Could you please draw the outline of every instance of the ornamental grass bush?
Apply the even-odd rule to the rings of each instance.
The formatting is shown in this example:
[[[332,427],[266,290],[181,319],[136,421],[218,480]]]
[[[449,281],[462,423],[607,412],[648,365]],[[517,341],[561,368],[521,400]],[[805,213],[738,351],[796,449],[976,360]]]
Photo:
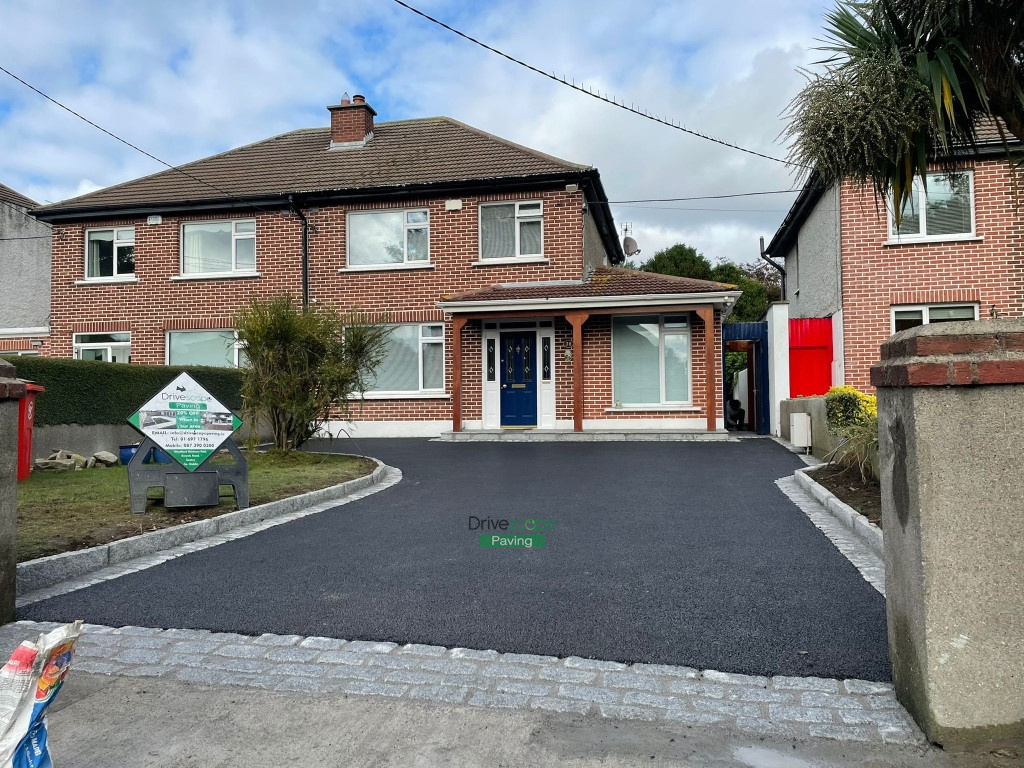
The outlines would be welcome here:
[[[864,482],[877,481],[878,449],[878,426],[877,399],[850,386],[832,387],[825,396],[827,418],[829,430],[840,439],[833,461],[841,466],[857,470]]]

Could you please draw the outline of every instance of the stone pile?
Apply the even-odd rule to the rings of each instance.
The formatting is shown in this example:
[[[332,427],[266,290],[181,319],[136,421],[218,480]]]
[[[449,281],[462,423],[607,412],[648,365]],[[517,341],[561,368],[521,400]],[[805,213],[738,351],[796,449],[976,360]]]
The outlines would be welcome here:
[[[75,471],[97,467],[100,468],[117,465],[119,463],[116,455],[107,451],[99,451],[88,457],[65,450],[54,450],[47,459],[37,459],[34,463],[34,470],[48,472],[60,472]]]

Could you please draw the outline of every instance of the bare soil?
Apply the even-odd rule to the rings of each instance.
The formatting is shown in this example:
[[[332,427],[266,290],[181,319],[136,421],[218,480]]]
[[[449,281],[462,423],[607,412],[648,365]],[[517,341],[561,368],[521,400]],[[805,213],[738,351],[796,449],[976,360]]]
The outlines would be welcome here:
[[[842,501],[865,516],[872,522],[881,527],[881,499],[880,484],[872,478],[865,482],[856,468],[845,468],[834,464],[814,470],[810,477],[826,488]]]

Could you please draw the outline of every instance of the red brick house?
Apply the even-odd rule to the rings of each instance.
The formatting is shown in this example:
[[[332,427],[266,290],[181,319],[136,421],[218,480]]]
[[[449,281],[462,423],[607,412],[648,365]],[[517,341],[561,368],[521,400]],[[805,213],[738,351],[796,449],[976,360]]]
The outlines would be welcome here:
[[[919,181],[899,229],[892,220],[891,205],[877,198],[872,191],[850,182],[826,188],[812,178],[799,195],[766,251],[785,263],[791,324],[809,318],[832,318],[832,385],[847,384],[871,392],[869,368],[878,362],[880,345],[894,332],[921,324],[985,318],[1024,316],[1024,229],[1019,201],[1014,199],[1012,175],[998,131],[993,126],[980,129],[978,151],[965,153],[956,173],[929,172],[926,189]]]
[[[584,429],[722,429],[720,353],[722,320],[739,294],[727,285],[637,273],[615,267],[624,259],[597,169],[550,157],[444,117],[374,123],[375,111],[359,96],[330,107],[330,127],[299,130],[37,210],[38,217],[53,224],[52,317],[43,355],[135,363],[238,365],[231,316],[251,298],[289,292],[305,301],[386,316],[392,327],[387,357],[348,427],[360,435],[435,435],[447,431],[491,428]]]

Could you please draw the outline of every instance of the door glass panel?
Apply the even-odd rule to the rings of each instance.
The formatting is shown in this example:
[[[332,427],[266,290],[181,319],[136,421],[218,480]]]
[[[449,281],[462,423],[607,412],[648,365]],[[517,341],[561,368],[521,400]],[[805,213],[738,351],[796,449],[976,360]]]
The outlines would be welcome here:
[[[496,344],[494,339],[488,339],[486,343],[486,373],[488,381],[495,381],[496,373],[495,358]]]
[[[551,381],[551,339],[548,337],[543,337],[542,342],[542,379],[545,381]]]

